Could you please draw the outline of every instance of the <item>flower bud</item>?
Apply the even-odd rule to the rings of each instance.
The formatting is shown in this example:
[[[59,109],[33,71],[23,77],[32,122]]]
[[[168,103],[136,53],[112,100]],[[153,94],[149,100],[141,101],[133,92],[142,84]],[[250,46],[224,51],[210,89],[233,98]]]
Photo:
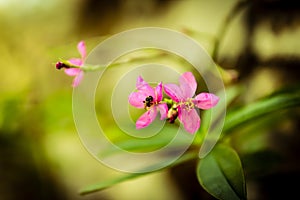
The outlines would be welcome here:
[[[168,110],[167,117],[167,121],[170,123],[174,123],[178,116],[178,111],[177,106],[176,104],[172,104],[174,105]]]
[[[56,65],[56,69],[61,70],[59,69],[66,68],[70,68],[70,66],[62,62],[57,62]]]

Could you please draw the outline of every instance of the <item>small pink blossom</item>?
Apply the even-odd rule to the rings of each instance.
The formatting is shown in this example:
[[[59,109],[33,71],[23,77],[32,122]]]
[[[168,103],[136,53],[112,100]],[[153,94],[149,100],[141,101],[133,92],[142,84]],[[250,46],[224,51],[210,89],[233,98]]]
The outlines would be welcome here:
[[[179,121],[183,124],[185,129],[190,133],[195,133],[199,129],[200,125],[200,118],[195,108],[196,107],[203,109],[210,109],[218,103],[219,99],[216,95],[209,93],[201,93],[197,95],[193,98],[195,94],[197,86],[197,82],[196,82],[195,78],[191,72],[186,72],[180,76],[179,81],[179,86],[175,84],[165,84],[164,89],[165,93],[174,101],[176,102],[178,111],[178,117]]]
[[[77,46],[77,48],[81,56],[81,58],[72,58],[67,61],[72,65],[70,67],[68,64],[61,62],[57,62],[56,64],[56,68],[58,69],[65,68],[65,73],[70,76],[75,76],[72,85],[74,87],[78,86],[83,77],[84,72],[83,71],[80,67],[83,66],[84,60],[86,57],[86,47],[84,41],[80,41]]]
[[[159,110],[161,116],[160,119],[162,120],[166,118],[167,116],[168,108],[166,103],[162,103],[162,84],[161,82],[154,88],[150,86],[147,82],[145,82],[141,76],[138,76],[136,84],[137,92],[134,92],[129,95],[129,103],[133,106],[137,108],[142,108],[147,110],[144,114],[140,116],[136,123],[136,128],[139,129],[146,127],[153,122],[153,121],[156,117]]]

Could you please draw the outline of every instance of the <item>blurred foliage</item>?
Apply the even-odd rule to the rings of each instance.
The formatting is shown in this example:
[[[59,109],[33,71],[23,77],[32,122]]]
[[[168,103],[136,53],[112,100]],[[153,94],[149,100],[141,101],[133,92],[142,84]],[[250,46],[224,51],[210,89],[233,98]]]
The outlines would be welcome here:
[[[76,132],[72,116],[72,97],[71,78],[60,71],[56,71],[54,65],[57,60],[79,56],[75,47],[78,41],[84,39],[87,44],[88,52],[100,42],[111,35],[130,28],[149,26],[159,26],[182,31],[197,41],[212,55],[218,42],[218,52],[215,61],[222,69],[228,91],[234,86],[242,88],[234,97],[228,106],[229,119],[252,119],[242,124],[237,128],[231,129],[230,125],[225,126],[229,137],[224,137],[224,142],[231,145],[239,155],[244,169],[247,186],[248,199],[288,199],[297,194],[297,185],[291,182],[300,177],[299,148],[299,109],[298,100],[288,109],[286,102],[291,102],[288,97],[295,97],[299,92],[292,87],[299,88],[300,42],[300,7],[293,1],[244,0],[236,12],[231,12],[239,1],[235,0],[217,1],[196,1],[149,0],[143,1],[121,0],[85,0],[47,1],[29,0],[25,2],[18,0],[0,0],[0,123],[0,200],[27,199],[121,199],[141,199],[147,195],[147,199],[214,199],[201,188],[196,177],[197,162],[192,159],[185,160],[169,170],[159,172],[134,180],[122,183],[101,192],[82,197],[78,195],[79,189],[89,184],[103,180],[117,179],[124,174],[107,168],[91,157],[83,146]],[[141,54],[130,62],[119,60],[125,67],[150,61],[157,61],[177,67],[182,70],[191,69],[183,60],[161,53],[157,53],[148,51],[145,58],[139,59]],[[285,88],[286,96],[267,96],[281,89]],[[269,108],[271,114],[257,116],[266,111],[263,103],[275,104]],[[97,113],[108,112],[107,107],[97,105]],[[126,141],[122,145],[128,148],[137,148]],[[221,29],[225,20],[230,18],[225,29]],[[201,90],[206,88],[197,76]],[[108,87],[113,85],[113,81],[106,81]],[[107,120],[106,129],[111,128]],[[113,130],[117,135],[119,130]]]

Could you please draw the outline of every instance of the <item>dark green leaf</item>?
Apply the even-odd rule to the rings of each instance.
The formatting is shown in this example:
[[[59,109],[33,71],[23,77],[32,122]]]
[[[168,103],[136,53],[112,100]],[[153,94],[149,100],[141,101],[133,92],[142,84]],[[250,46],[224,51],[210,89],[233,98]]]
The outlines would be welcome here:
[[[297,89],[292,91],[281,93],[276,94],[247,105],[243,107],[230,112],[231,111],[228,112],[223,130],[223,132],[229,133],[230,132],[234,129],[242,125],[251,121],[252,120],[257,120],[258,118],[277,111],[282,110],[287,108],[300,106],[300,90],[298,89]]]
[[[223,145],[217,145],[207,156],[200,160],[197,169],[197,176],[200,183],[205,190],[215,197],[219,199],[225,200],[246,199],[246,190],[244,176],[242,166],[239,157],[235,151],[231,148],[227,146]]]

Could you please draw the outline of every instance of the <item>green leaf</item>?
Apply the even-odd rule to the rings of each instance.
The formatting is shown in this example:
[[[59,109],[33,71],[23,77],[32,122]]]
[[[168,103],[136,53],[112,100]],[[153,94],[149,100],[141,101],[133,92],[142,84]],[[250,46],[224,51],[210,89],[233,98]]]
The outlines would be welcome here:
[[[230,133],[234,129],[240,126],[253,120],[257,120],[258,118],[274,112],[288,108],[300,106],[300,89],[296,89],[289,91],[280,93],[267,97],[256,102],[252,103],[240,108],[233,111],[229,111],[226,118],[225,125],[222,132]]]
[[[220,99],[218,103],[219,104],[225,104],[227,108],[234,100],[235,100],[242,91],[243,88],[238,85],[236,86],[232,86],[226,89],[225,93],[217,94],[216,94]],[[209,121],[210,117],[210,112],[207,112],[211,110],[210,108],[209,110],[205,110],[205,111],[202,117],[203,118],[201,122],[201,127],[204,126],[203,123],[204,120]],[[219,109],[214,111],[217,119],[218,118],[222,115],[222,114],[224,111],[223,109]],[[207,132],[208,127],[205,127]],[[208,126],[207,121],[205,125]]]
[[[199,134],[197,134],[194,144],[201,144],[206,136],[209,128],[210,122],[213,126],[217,126],[216,121],[212,122],[211,121],[211,115],[212,109],[208,109],[210,110],[201,111],[201,114],[203,111],[203,113],[201,117],[201,125],[199,130]],[[225,104],[227,108],[234,100],[235,100],[242,91],[243,88],[241,86],[237,85],[235,85],[227,88],[225,93],[220,93],[222,94],[217,93],[216,95],[220,98],[220,100],[218,104]],[[219,119],[225,111],[222,109],[214,109],[214,115],[216,116],[215,119]]]
[[[114,146],[109,147],[104,150],[102,150],[97,154],[101,157],[107,157],[116,154],[120,152],[115,146],[119,147],[121,149],[132,152],[143,152],[141,153],[154,151],[163,147],[170,144],[169,148],[172,149],[184,148],[188,146],[192,143],[193,139],[193,135],[188,135],[190,134],[184,135],[177,135],[178,127],[173,124],[167,124],[167,125],[163,127],[159,133],[151,137],[147,138],[133,138],[135,137],[122,138],[118,141],[114,141]],[[123,134],[121,131],[119,135]]]
[[[142,173],[136,173],[126,174],[122,176],[109,180],[105,181],[95,184],[88,186],[82,189],[80,192],[81,195],[84,195],[96,192],[107,188],[115,185],[122,182],[142,176],[152,173],[156,172],[154,171],[150,171],[152,172]],[[175,166],[181,163],[197,158],[197,152],[190,152],[186,153],[181,157],[173,163],[170,166],[170,167]],[[150,168],[153,168],[151,165]],[[164,169],[159,169],[162,170]]]
[[[213,150],[205,157],[199,161],[197,168],[197,176],[200,183],[204,189],[216,198],[224,200],[247,199],[246,194],[245,180],[244,178],[243,169],[239,157],[235,151],[231,148],[227,146],[218,144],[220,145],[215,146]]]

